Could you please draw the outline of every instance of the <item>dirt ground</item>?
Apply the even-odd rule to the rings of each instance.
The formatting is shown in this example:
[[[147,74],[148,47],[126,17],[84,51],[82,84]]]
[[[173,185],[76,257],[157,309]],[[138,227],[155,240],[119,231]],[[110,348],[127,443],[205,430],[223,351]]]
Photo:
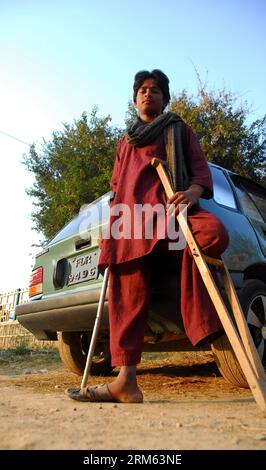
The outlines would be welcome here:
[[[81,378],[67,371],[58,359],[57,352],[52,354],[52,361],[49,353],[33,353],[23,356],[13,355],[7,352],[0,352],[0,398],[1,408],[0,449],[47,450],[53,449],[62,450],[68,449],[83,450],[153,450],[160,449],[170,450],[211,449],[266,450],[266,421],[254,400],[250,390],[235,388],[227,383],[219,374],[210,352],[191,352],[160,355],[160,361],[152,355],[145,354],[138,370],[138,379],[146,400],[143,404],[85,403],[75,402],[66,396],[65,389],[72,386],[80,386]],[[90,384],[98,384],[112,381],[112,376],[106,378],[94,377],[89,380]]]

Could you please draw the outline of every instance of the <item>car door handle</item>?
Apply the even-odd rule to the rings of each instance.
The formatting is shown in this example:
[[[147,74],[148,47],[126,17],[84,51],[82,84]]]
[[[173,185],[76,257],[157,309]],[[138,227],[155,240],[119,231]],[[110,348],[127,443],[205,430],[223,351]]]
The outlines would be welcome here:
[[[92,238],[91,240],[91,235],[88,235],[88,238],[84,239],[80,239],[76,240],[75,244],[76,250],[78,250],[85,247],[90,246],[91,246]]]

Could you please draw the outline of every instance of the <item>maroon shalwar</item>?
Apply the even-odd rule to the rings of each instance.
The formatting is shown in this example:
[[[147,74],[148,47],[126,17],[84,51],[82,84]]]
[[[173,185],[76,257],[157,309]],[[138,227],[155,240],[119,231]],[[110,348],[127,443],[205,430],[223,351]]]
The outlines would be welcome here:
[[[160,222],[160,216],[156,212],[152,215],[153,223],[152,237],[147,238],[143,229],[143,237],[135,239],[132,228],[130,236],[117,239],[109,233],[109,239],[104,240],[99,261],[99,269],[103,270],[106,266],[111,265],[109,285],[109,311],[111,356],[113,366],[134,365],[140,362],[144,334],[151,293],[150,281],[151,271],[148,254],[155,250],[168,250],[167,233],[157,235],[157,226]],[[125,204],[133,212],[135,204],[150,204],[154,206],[159,203],[166,207],[166,195],[156,171],[151,165],[152,158],[157,157],[166,160],[163,135],[160,135],[153,143],[142,148],[134,147],[126,142],[125,138],[120,139],[110,186],[115,195],[114,205]],[[181,282],[181,308],[184,326],[187,336],[194,345],[209,335],[222,330],[221,324],[187,245],[183,251],[176,252],[182,259]],[[218,257],[226,248],[228,241],[227,232],[223,225],[215,216],[204,210],[193,208],[188,217],[191,229],[202,251],[209,256]],[[191,184],[198,184],[204,187],[203,197],[212,197],[212,182],[208,165],[195,136],[188,125],[183,123],[182,136],[184,152]],[[113,216],[111,211],[109,227],[119,218],[117,214]]]

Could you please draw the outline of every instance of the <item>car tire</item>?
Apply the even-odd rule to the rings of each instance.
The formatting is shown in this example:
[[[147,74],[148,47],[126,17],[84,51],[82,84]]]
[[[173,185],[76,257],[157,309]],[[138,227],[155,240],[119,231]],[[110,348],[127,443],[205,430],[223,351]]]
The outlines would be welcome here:
[[[91,333],[87,332],[58,332],[58,348],[61,359],[68,369],[72,372],[82,377],[85,368],[89,345],[91,337]],[[99,344],[99,346],[96,345],[96,355],[94,356],[91,368],[91,375],[100,376],[108,376],[114,368],[111,365],[111,356],[106,344]],[[102,352],[100,352],[100,346],[102,346]]]
[[[221,374],[226,380],[228,382],[234,386],[241,388],[250,388],[243,373],[239,363],[234,353],[230,343],[226,335],[223,335],[212,342],[211,347],[215,360],[217,366]]]
[[[253,339],[259,355],[264,366],[266,366],[266,337],[265,333],[266,321],[266,284],[258,280],[252,279],[244,282],[243,286],[239,294],[239,299]],[[243,373],[239,363],[233,351],[230,343],[225,334],[214,341],[211,346],[215,359],[217,365],[219,370],[225,379],[233,385],[242,388],[250,388]]]

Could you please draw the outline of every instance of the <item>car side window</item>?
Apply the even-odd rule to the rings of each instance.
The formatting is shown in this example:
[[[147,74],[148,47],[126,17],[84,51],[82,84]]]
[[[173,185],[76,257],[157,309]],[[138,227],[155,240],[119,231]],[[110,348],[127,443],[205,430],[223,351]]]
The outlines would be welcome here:
[[[232,178],[234,182],[239,200],[242,207],[243,211],[248,217],[252,218],[261,222],[266,222],[266,190],[262,187],[245,179],[240,177],[234,176]]]
[[[234,195],[231,186],[223,172],[223,171],[215,167],[210,167],[212,175],[214,188],[214,199],[217,203],[228,207],[233,209],[237,209],[237,207]]]

